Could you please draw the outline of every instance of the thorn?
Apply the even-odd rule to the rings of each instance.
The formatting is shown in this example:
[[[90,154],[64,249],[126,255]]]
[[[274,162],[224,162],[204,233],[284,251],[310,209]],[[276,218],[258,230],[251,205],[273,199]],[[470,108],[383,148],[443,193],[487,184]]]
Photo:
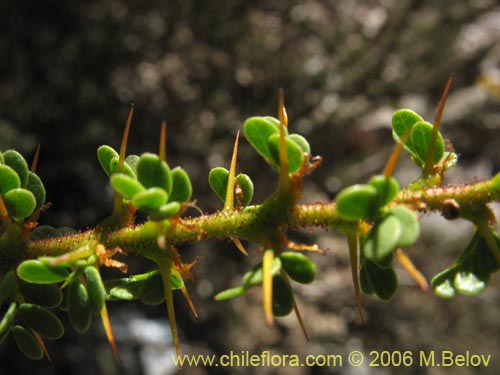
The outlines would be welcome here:
[[[239,238],[231,238],[232,242],[235,244],[238,249],[243,255],[248,256],[248,253],[241,242]]]
[[[198,319],[199,317],[193,302],[185,285],[181,288],[181,291],[189,306],[195,318]]]
[[[410,132],[411,128],[408,128],[401,139],[401,142],[396,143],[391,154],[383,171],[383,175],[386,177],[392,176],[396,167],[402,150],[404,146],[408,140],[410,136]]]
[[[38,342],[42,349],[50,364],[52,361],[48,351],[46,347],[45,343],[42,338],[40,334],[36,331],[32,329],[31,330],[32,332],[37,342]]]
[[[159,150],[159,154],[160,160],[165,161],[166,161],[166,143],[167,129],[167,125],[166,121],[163,121],[161,125],[160,139]]]
[[[39,159],[39,156],[40,152],[41,144],[38,144],[33,160],[30,168],[31,172],[35,173],[36,171]]]
[[[267,249],[264,251],[262,264],[263,280],[262,284],[263,286],[263,304],[266,322],[268,326],[273,326],[273,310],[272,306],[273,296],[273,286],[272,265],[274,258],[274,249]]]
[[[107,339],[117,363],[121,364],[121,361],[116,343],[112,329],[106,304],[104,304],[104,305],[100,312],[100,315],[103,326]]]
[[[365,323],[362,305],[361,300],[361,295],[360,288],[359,275],[358,268],[359,270],[358,259],[358,237],[357,233],[347,235],[348,244],[350,257],[352,277],[355,290],[355,295],[358,312],[361,320],[363,324]]]
[[[437,111],[435,117],[434,124],[429,142],[429,146],[427,154],[423,172],[423,176],[425,177],[431,174],[434,164],[435,146],[437,137],[439,132],[442,115],[449,91],[454,78],[454,74],[451,74],[448,80],[439,103]]]
[[[294,297],[294,311],[302,331],[306,340],[306,341],[310,342],[310,338],[308,333],[304,322],[301,316],[300,311]],[[290,285],[290,280],[287,273],[283,270],[281,270],[281,274],[286,282]]]
[[[119,159],[118,168],[118,172],[122,172],[125,159],[126,151],[131,123],[134,109],[134,105],[132,102],[131,107],[128,116],[124,131],[120,148]]]
[[[235,140],[233,151],[231,162],[228,179],[228,183],[227,187],[225,200],[224,205],[224,209],[233,211],[234,207],[235,173],[238,149],[239,137],[239,130]]]
[[[121,143],[120,147],[119,160],[117,170],[118,173],[122,172],[124,165],[129,133],[130,128],[134,109],[134,103],[132,103],[129,112],[125,127],[123,134]],[[116,218],[121,217],[122,213],[123,205],[123,198],[119,193],[115,192],[113,206],[112,217]]]
[[[293,250],[304,251],[314,252],[318,252],[322,254],[326,254],[326,251],[320,248],[317,244],[309,245],[305,244],[301,244],[290,241],[286,241],[285,246],[286,247]]]
[[[179,340],[177,326],[175,318],[174,302],[173,298],[173,294],[171,280],[171,269],[172,265],[170,261],[166,255],[164,256],[158,256],[155,260],[159,268],[163,283],[164,288],[165,300],[169,322],[170,324],[171,333],[174,345],[176,351],[176,355],[180,358],[181,356]]]
[[[283,89],[279,89],[279,93],[278,116],[280,124],[280,151],[279,149],[280,157],[280,174],[279,191],[288,191],[290,186],[289,169],[288,157],[286,145],[285,130],[288,126],[288,118],[284,104],[284,93]]]
[[[414,265],[411,260],[402,249],[399,248],[395,250],[395,254],[398,260],[407,273],[413,278],[422,291],[428,291],[429,287],[427,281],[423,275]]]

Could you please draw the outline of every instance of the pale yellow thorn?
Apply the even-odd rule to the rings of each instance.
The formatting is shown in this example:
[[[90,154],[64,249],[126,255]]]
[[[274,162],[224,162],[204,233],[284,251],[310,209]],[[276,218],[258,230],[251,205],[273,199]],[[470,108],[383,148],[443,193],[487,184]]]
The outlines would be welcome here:
[[[181,291],[189,306],[195,318],[198,319],[198,317],[199,317],[193,302],[185,285],[181,288]]]
[[[248,256],[248,254],[246,250],[241,242],[239,238],[231,238],[232,241],[236,246],[240,252],[246,256]]]
[[[118,363],[121,363],[121,361],[116,343],[112,329],[110,320],[106,305],[105,303],[102,309],[101,308],[100,315],[101,319],[106,336],[112,350],[113,354],[115,358]]]
[[[235,175],[237,158],[239,138],[239,130],[235,140],[233,151],[230,167],[228,179],[228,183],[227,187],[225,200],[224,205],[224,209],[229,210],[234,210],[234,201],[235,179]]]
[[[405,270],[415,281],[419,286],[421,290],[426,291],[430,288],[427,281],[423,275],[414,265],[408,256],[404,252],[402,249],[399,248],[395,250],[395,254],[398,260],[401,265]]]
[[[262,265],[263,281],[263,304],[266,322],[270,326],[274,325],[273,324],[273,285],[272,266],[274,258],[274,250],[270,249],[266,249],[264,252]]]
[[[167,129],[167,125],[166,121],[163,121],[161,125],[160,139],[159,148],[159,154],[160,160],[165,161],[166,161],[166,145]]]

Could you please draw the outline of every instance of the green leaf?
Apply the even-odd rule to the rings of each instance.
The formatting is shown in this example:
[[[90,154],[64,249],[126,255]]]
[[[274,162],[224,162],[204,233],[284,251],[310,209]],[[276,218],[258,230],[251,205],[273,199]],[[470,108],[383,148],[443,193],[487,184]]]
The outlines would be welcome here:
[[[110,300],[120,299],[121,300],[134,300],[139,298],[143,287],[143,282],[138,281],[131,278],[121,278],[119,279],[108,280],[104,282],[105,287],[107,291],[107,299]]]
[[[16,290],[17,283],[15,274],[13,270],[9,270],[4,276],[0,282],[0,307],[4,301],[11,298]]]
[[[161,274],[158,272],[154,273],[144,281],[144,284],[140,296],[141,301],[147,305],[157,305],[163,302],[165,298],[165,296]]]
[[[399,220],[395,216],[389,215],[380,222],[374,225],[367,237],[363,247],[363,253],[366,258],[375,262],[382,261],[388,256],[389,256],[397,245],[402,232],[402,226]]]
[[[140,158],[138,155],[131,154],[133,155],[130,155],[125,158],[125,162],[130,168],[133,172],[135,177],[137,174],[137,165]]]
[[[159,207],[155,212],[151,212],[150,215],[151,220],[158,221],[167,219],[175,215],[180,211],[181,207],[180,203],[178,202],[170,202]]]
[[[291,134],[287,137],[291,140],[298,145],[301,149],[303,153],[305,153],[310,154],[311,152],[310,146],[307,140],[302,136],[298,134]]]
[[[8,212],[14,219],[23,219],[29,216],[34,212],[36,205],[36,201],[35,197],[32,192],[26,189],[22,188],[14,189],[7,192],[4,196],[4,202]]]
[[[401,225],[401,233],[398,239],[397,244],[398,247],[406,247],[410,246],[414,244],[418,238],[420,234],[420,229],[419,222],[417,216],[414,211],[404,206],[400,205],[392,208],[389,212],[389,214],[397,218]]]
[[[125,199],[130,200],[137,194],[145,190],[144,186],[134,178],[122,173],[116,173],[111,176],[110,180],[111,184],[115,191],[122,195]]]
[[[408,109],[401,109],[393,113],[392,122],[393,136],[396,141],[400,143],[408,130],[412,128],[416,123],[423,120],[423,118],[413,111]]]
[[[136,179],[136,174],[132,168],[126,163],[124,163],[122,172],[118,172],[119,158],[120,157],[115,157],[111,159],[111,160],[109,169],[112,175],[116,173],[122,173],[132,178]]]
[[[445,298],[451,298],[455,296],[457,292],[453,283],[453,277],[456,272],[452,269],[447,269],[433,277],[432,282],[431,280],[431,285],[435,293],[438,297]]]
[[[26,189],[32,192],[34,196],[36,201],[36,205],[35,209],[42,207],[45,202],[46,196],[46,192],[43,184],[40,178],[33,172],[29,171],[28,174],[28,181],[26,187]]]
[[[106,145],[103,145],[98,148],[97,152],[97,156],[100,164],[103,169],[109,177],[112,173],[110,167],[112,158],[119,158],[119,154],[112,148],[111,147]]]
[[[9,307],[5,314],[0,322],[0,344],[2,344],[11,331],[12,329],[15,317],[17,306],[16,302],[12,302]]]
[[[25,188],[27,183],[28,177],[28,165],[26,161],[22,155],[18,152],[14,150],[8,150],[3,152],[3,156],[5,165],[10,166],[18,175],[20,179],[21,187]]]
[[[234,287],[220,292],[214,297],[215,300],[220,301],[231,299],[243,295],[248,289],[249,288],[243,285],[239,285],[241,286]]]
[[[399,183],[395,178],[391,176],[378,175],[373,177],[368,181],[368,185],[372,186],[377,190],[378,194],[379,206],[384,206],[391,202],[395,198],[398,193],[400,189]]]
[[[235,178],[235,183],[240,187],[242,192],[241,201],[241,206],[246,207],[251,201],[253,197],[254,190],[254,186],[252,181],[248,175],[239,173]],[[235,200],[234,198],[235,206],[238,202],[238,198],[235,191]]]
[[[370,185],[364,184],[358,184],[345,188],[337,195],[336,202],[336,207],[339,215],[346,220],[356,220],[370,218],[377,214],[379,208],[378,203],[378,193],[376,188]]]
[[[433,125],[427,122],[421,121],[416,124],[412,127],[410,139],[411,147],[414,153],[416,158],[415,162],[421,167],[424,166],[429,148],[429,145],[433,128]],[[444,140],[439,132],[435,144],[434,160],[434,164],[438,163],[442,158],[444,154]]]
[[[64,328],[59,318],[46,308],[35,304],[24,303],[18,306],[18,316],[29,324],[29,326],[39,333],[43,337],[47,339],[53,340],[61,338],[64,333]]]
[[[30,234],[30,239],[34,241],[37,240],[55,237],[56,235],[56,231],[54,227],[47,225],[37,226]]]
[[[157,211],[160,207],[166,203],[168,198],[167,194],[164,189],[157,187],[152,187],[133,195],[132,202],[135,207],[141,210],[148,212],[153,212]]]
[[[158,187],[164,189],[169,195],[172,191],[172,179],[169,167],[166,162],[162,161],[159,156],[151,153],[143,153],[141,156],[137,164],[137,179],[147,188]]]
[[[316,267],[312,261],[307,257],[300,253],[294,252],[288,251],[290,252],[284,252],[280,255],[282,266],[283,268],[292,279],[300,283],[306,284],[310,283],[314,280],[316,273]]]
[[[209,173],[209,184],[218,197],[224,202],[226,197],[229,174],[228,170],[222,167],[217,167],[212,169]],[[253,197],[254,188],[253,183],[249,176],[245,174],[239,173],[235,178],[235,185],[239,185],[242,191],[241,203],[243,207],[247,206],[251,201]],[[238,198],[235,191],[234,201],[235,207],[238,202]]]
[[[394,295],[397,289],[397,275],[391,267],[380,267],[375,263],[368,260],[363,260],[360,272],[360,282],[362,290],[367,294],[377,296],[383,300],[388,300]]]
[[[469,295],[475,295],[483,291],[486,287],[489,281],[491,273],[498,271],[500,266],[497,260],[493,255],[487,243],[477,230],[464,251],[464,252],[455,262],[452,266],[442,271],[432,279],[431,284],[436,295],[443,298],[449,298],[453,297],[458,293]],[[495,232],[491,232],[499,245],[500,241]]]
[[[0,194],[5,195],[9,191],[15,189],[20,188],[21,184],[21,180],[15,170],[8,165],[0,164]]]
[[[119,299],[128,300],[132,300],[140,298],[146,285],[146,281],[150,278],[157,278],[160,274],[159,270],[155,270],[147,273],[135,275],[128,278],[123,278],[104,281],[105,288],[107,292],[107,299],[110,300]],[[179,289],[183,287],[184,283],[181,277],[174,269],[171,274],[171,282],[173,290]]]
[[[71,323],[77,332],[82,333],[86,332],[90,327],[92,320],[92,312],[90,304],[88,292],[85,286],[79,280],[75,280],[69,285],[68,296],[68,311]]]
[[[298,171],[301,167],[303,163],[304,159],[304,153],[300,146],[288,137],[285,140],[288,155],[289,173],[293,173]],[[280,134],[274,134],[269,137],[268,142],[269,146],[269,150],[271,154],[272,160],[271,166],[272,166],[279,171],[280,165]]]
[[[24,282],[19,285],[20,291],[26,300],[30,302],[35,304],[40,305],[51,308],[59,306],[61,304],[63,297],[61,290],[54,284],[37,284]]]
[[[257,285],[261,284],[263,279],[262,268],[262,263],[260,263],[255,266],[243,276],[243,285],[248,288]],[[281,265],[281,260],[279,257],[275,257],[272,264],[271,273],[274,276],[278,274],[281,269],[282,263]]]
[[[99,271],[96,267],[92,266],[86,266],[83,273],[86,281],[86,285],[89,299],[89,303],[91,311],[95,314],[99,314],[104,306],[105,302],[106,295],[106,291]]]
[[[23,262],[18,266],[17,271],[18,276],[25,281],[40,284],[49,284],[64,281],[69,276],[69,272],[65,268],[59,267],[51,267],[37,260],[28,260]]]
[[[455,287],[456,291],[462,294],[471,295],[475,295],[480,293],[486,288],[487,284],[487,280],[485,280],[478,275],[471,271],[460,271],[455,274],[453,282],[453,286]]]
[[[228,182],[229,172],[226,168],[220,167],[216,167],[211,169],[208,176],[209,184],[212,189],[220,199],[224,202],[226,195]]]
[[[18,347],[23,354],[27,357],[34,360],[40,360],[43,356],[43,351],[40,345],[35,338],[30,332],[20,325],[16,325],[12,331],[14,339]]]
[[[273,308],[273,315],[279,317],[285,316],[289,314],[293,310],[295,301],[292,290],[288,282],[279,274],[273,277],[273,294],[272,292],[273,300],[272,306]]]
[[[5,163],[2,152],[0,152],[0,164],[4,164]]]
[[[270,136],[274,134],[279,134],[279,121],[276,120],[269,117],[251,117],[245,121],[243,128],[243,132],[245,136],[254,149],[269,163],[273,163],[273,158],[270,150],[268,141]]]
[[[187,202],[191,199],[192,193],[192,185],[189,177],[185,170],[179,167],[177,167],[171,170],[172,184],[172,192],[169,196],[168,201],[171,202]]]

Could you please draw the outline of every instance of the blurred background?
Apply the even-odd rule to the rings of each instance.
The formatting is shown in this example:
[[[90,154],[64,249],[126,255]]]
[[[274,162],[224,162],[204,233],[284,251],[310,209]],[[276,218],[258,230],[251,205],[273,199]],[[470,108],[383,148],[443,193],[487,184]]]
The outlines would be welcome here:
[[[113,193],[96,159],[96,148],[104,143],[117,148],[131,103],[136,103],[128,153],[157,152],[161,120],[168,121],[167,159],[171,166],[182,165],[192,177],[198,207],[209,213],[222,207],[206,183],[209,169],[218,166],[228,167],[235,135],[249,115],[276,115],[278,89],[283,87],[291,129],[308,137],[314,154],[323,156],[323,165],[305,180],[303,202],[330,200],[345,186],[363,181],[382,170],[393,145],[389,123],[394,109],[409,107],[431,121],[449,74],[456,74],[442,122],[442,131],[460,157],[459,165],[449,172],[447,183],[466,182],[489,177],[500,170],[500,5],[494,0],[459,1],[401,0],[245,1],[241,0],[106,1],[1,1],[0,6],[0,149],[16,148],[30,160],[38,143],[42,146],[38,170],[53,206],[41,217],[41,224],[84,228],[95,225],[111,211]],[[215,242],[182,245],[179,249],[185,262],[201,256],[194,270],[197,282],[188,286],[201,317],[193,319],[182,297],[175,300],[183,353],[222,354],[244,350],[258,354],[267,349],[276,354],[345,354],[358,349],[368,357],[371,350],[452,351],[459,353],[493,354],[489,368],[374,368],[362,367],[266,368],[184,368],[183,374],[404,374],[497,374],[500,367],[500,284],[498,275],[482,295],[441,300],[431,292],[423,293],[399,268],[400,289],[389,303],[363,296],[366,320],[362,326],[356,310],[345,239],[327,230],[290,232],[292,240],[319,244],[328,254],[311,254],[318,267],[318,278],[313,285],[294,287],[312,341],[306,342],[294,316],[278,319],[273,329],[264,325],[259,289],[230,302],[215,302],[212,295],[239,282],[243,273],[261,259],[254,244],[246,244],[251,256],[243,258],[231,243]],[[98,320],[87,335],[78,335],[69,325],[64,339],[47,343],[54,362],[32,362],[21,355],[10,338],[0,349],[0,370],[6,374],[177,374],[170,357],[173,352],[164,305],[151,307],[125,302],[108,304],[123,363],[116,365]],[[466,221],[447,222],[437,214],[427,214],[422,220],[423,236],[409,253],[428,279],[455,261],[474,230]],[[256,186],[255,203],[261,202],[276,186],[277,176],[244,141],[240,143],[238,170],[250,175]],[[404,183],[416,178],[418,172],[405,155],[395,175]],[[152,265],[130,256],[131,272],[150,270]]]

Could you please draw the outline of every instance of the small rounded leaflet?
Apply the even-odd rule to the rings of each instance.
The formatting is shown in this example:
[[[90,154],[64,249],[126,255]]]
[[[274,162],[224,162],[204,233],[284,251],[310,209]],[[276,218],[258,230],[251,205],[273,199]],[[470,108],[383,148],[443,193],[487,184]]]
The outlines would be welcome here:
[[[172,184],[172,192],[167,200],[170,202],[187,202],[191,199],[192,193],[192,186],[191,181],[188,175],[185,170],[179,167],[177,167],[171,170]]]
[[[144,211],[149,212],[153,212],[157,211],[160,207],[166,203],[168,198],[166,191],[164,189],[157,187],[152,187],[138,193],[133,196],[132,201],[133,205],[137,208]]]
[[[39,177],[33,172],[29,171],[28,174],[28,179],[26,189],[32,192],[35,198],[36,204],[35,210],[41,208],[45,202],[46,196],[46,192],[43,183]]]
[[[281,317],[290,314],[294,307],[294,299],[293,292],[288,282],[279,274],[273,277],[273,299],[272,303],[273,315],[277,317]]]
[[[397,246],[402,247],[406,247],[410,246],[414,244],[418,238],[420,234],[420,227],[419,222],[417,216],[414,211],[404,206],[400,205],[394,207],[390,209],[389,214],[397,218],[401,225],[401,233],[397,241]]]
[[[9,165],[0,164],[0,194],[4,195],[11,190],[16,189],[21,187],[21,181],[18,175],[15,170],[8,166]]]
[[[295,143],[302,149],[303,153],[305,153],[310,154],[311,152],[310,146],[306,138],[298,134],[291,134],[287,137]]]
[[[420,166],[424,165],[429,151],[429,147],[431,136],[433,129],[433,125],[428,122],[420,121],[413,126],[411,130],[410,141],[411,148]],[[444,154],[444,141],[442,135],[438,132],[434,147],[434,158],[433,160],[434,164],[438,163],[442,158]]]
[[[400,189],[398,181],[392,176],[376,175],[369,179],[368,185],[374,186],[379,195],[378,202],[380,206],[384,206],[391,202],[397,195]]]
[[[34,304],[24,303],[18,306],[18,317],[28,323],[28,325],[41,335],[43,337],[50,340],[60,339],[64,333],[64,327],[58,317],[48,309],[45,307]]]
[[[396,217],[390,215],[374,225],[367,237],[363,247],[363,253],[367,260],[368,259],[377,262],[382,262],[386,257],[390,255],[397,245],[402,232],[402,226],[400,222]]]
[[[19,290],[27,301],[36,304],[51,308],[56,307],[60,305],[63,299],[63,295],[60,289],[54,284],[38,284],[25,282],[21,282],[19,286]]]
[[[12,168],[16,172],[20,179],[21,187],[26,187],[27,182],[28,178],[28,171],[29,173],[28,165],[26,161],[22,155],[18,152],[14,150],[8,150],[3,153],[4,163]]]
[[[16,343],[21,352],[27,357],[34,360],[40,360],[43,356],[43,351],[40,345],[35,338],[32,333],[22,326],[16,325],[12,330],[13,336]]]
[[[116,173],[111,176],[110,181],[113,188],[127,200],[132,200],[135,195],[145,190],[144,186],[134,178],[122,173]]]
[[[301,167],[303,163],[304,159],[304,153],[301,147],[291,139],[286,136],[285,141],[288,158],[288,172],[291,173],[297,172]],[[273,134],[268,138],[269,149],[271,154],[272,160],[272,165],[275,169],[279,170],[280,166],[280,134]]]
[[[397,277],[395,272],[392,267],[382,267],[374,262],[365,259],[362,263],[360,274],[360,284],[363,292],[369,295],[374,295],[383,300],[389,300],[395,293],[397,289]]]
[[[236,185],[240,187],[241,191],[241,205],[244,207],[248,206],[252,200],[254,192],[254,186],[252,181],[248,175],[239,173],[235,178]],[[235,203],[237,203],[239,199],[234,199]]]
[[[111,167],[110,169],[112,159],[117,158],[119,158],[119,155],[114,149],[107,145],[103,145],[98,148],[97,153],[98,160],[101,166],[108,176],[112,175]]]
[[[161,160],[158,155],[150,153],[145,153],[141,155],[137,165],[137,178],[141,184],[147,188],[157,187],[165,190],[169,194],[172,192],[172,180],[170,170],[166,162]]]
[[[374,216],[378,210],[378,190],[373,186],[365,184],[358,184],[346,188],[339,193],[336,199],[336,207],[339,215],[343,218],[349,220],[358,220]]]
[[[16,188],[8,191],[3,197],[5,205],[10,216],[16,219],[23,219],[31,215],[34,211],[37,205],[35,196],[32,192],[26,189],[22,188]]]
[[[86,332],[90,327],[92,319],[92,312],[89,300],[88,292],[84,284],[78,280],[74,280],[69,286],[68,295],[68,311],[71,323],[77,332],[82,333]]]
[[[312,261],[307,257],[300,253],[294,252],[288,251],[290,252],[284,252],[280,255],[282,267],[287,273],[290,278],[300,283],[305,284],[311,283],[314,279],[316,275],[316,267]]]
[[[61,267],[51,267],[42,262],[38,260],[28,260],[23,262],[18,266],[17,271],[18,276],[22,279],[28,282],[40,284],[49,284],[64,281],[69,276],[69,272],[65,268]]]
[[[106,293],[102,279],[99,271],[96,267],[92,266],[86,266],[83,272],[85,278],[89,300],[89,304],[91,309],[94,314],[98,314],[104,306],[105,302]]]
[[[279,134],[279,121],[270,117],[251,117],[245,121],[243,128],[243,132],[246,138],[252,146],[266,161],[270,162],[273,158],[271,154],[269,143],[268,141],[270,136],[274,134]]]

